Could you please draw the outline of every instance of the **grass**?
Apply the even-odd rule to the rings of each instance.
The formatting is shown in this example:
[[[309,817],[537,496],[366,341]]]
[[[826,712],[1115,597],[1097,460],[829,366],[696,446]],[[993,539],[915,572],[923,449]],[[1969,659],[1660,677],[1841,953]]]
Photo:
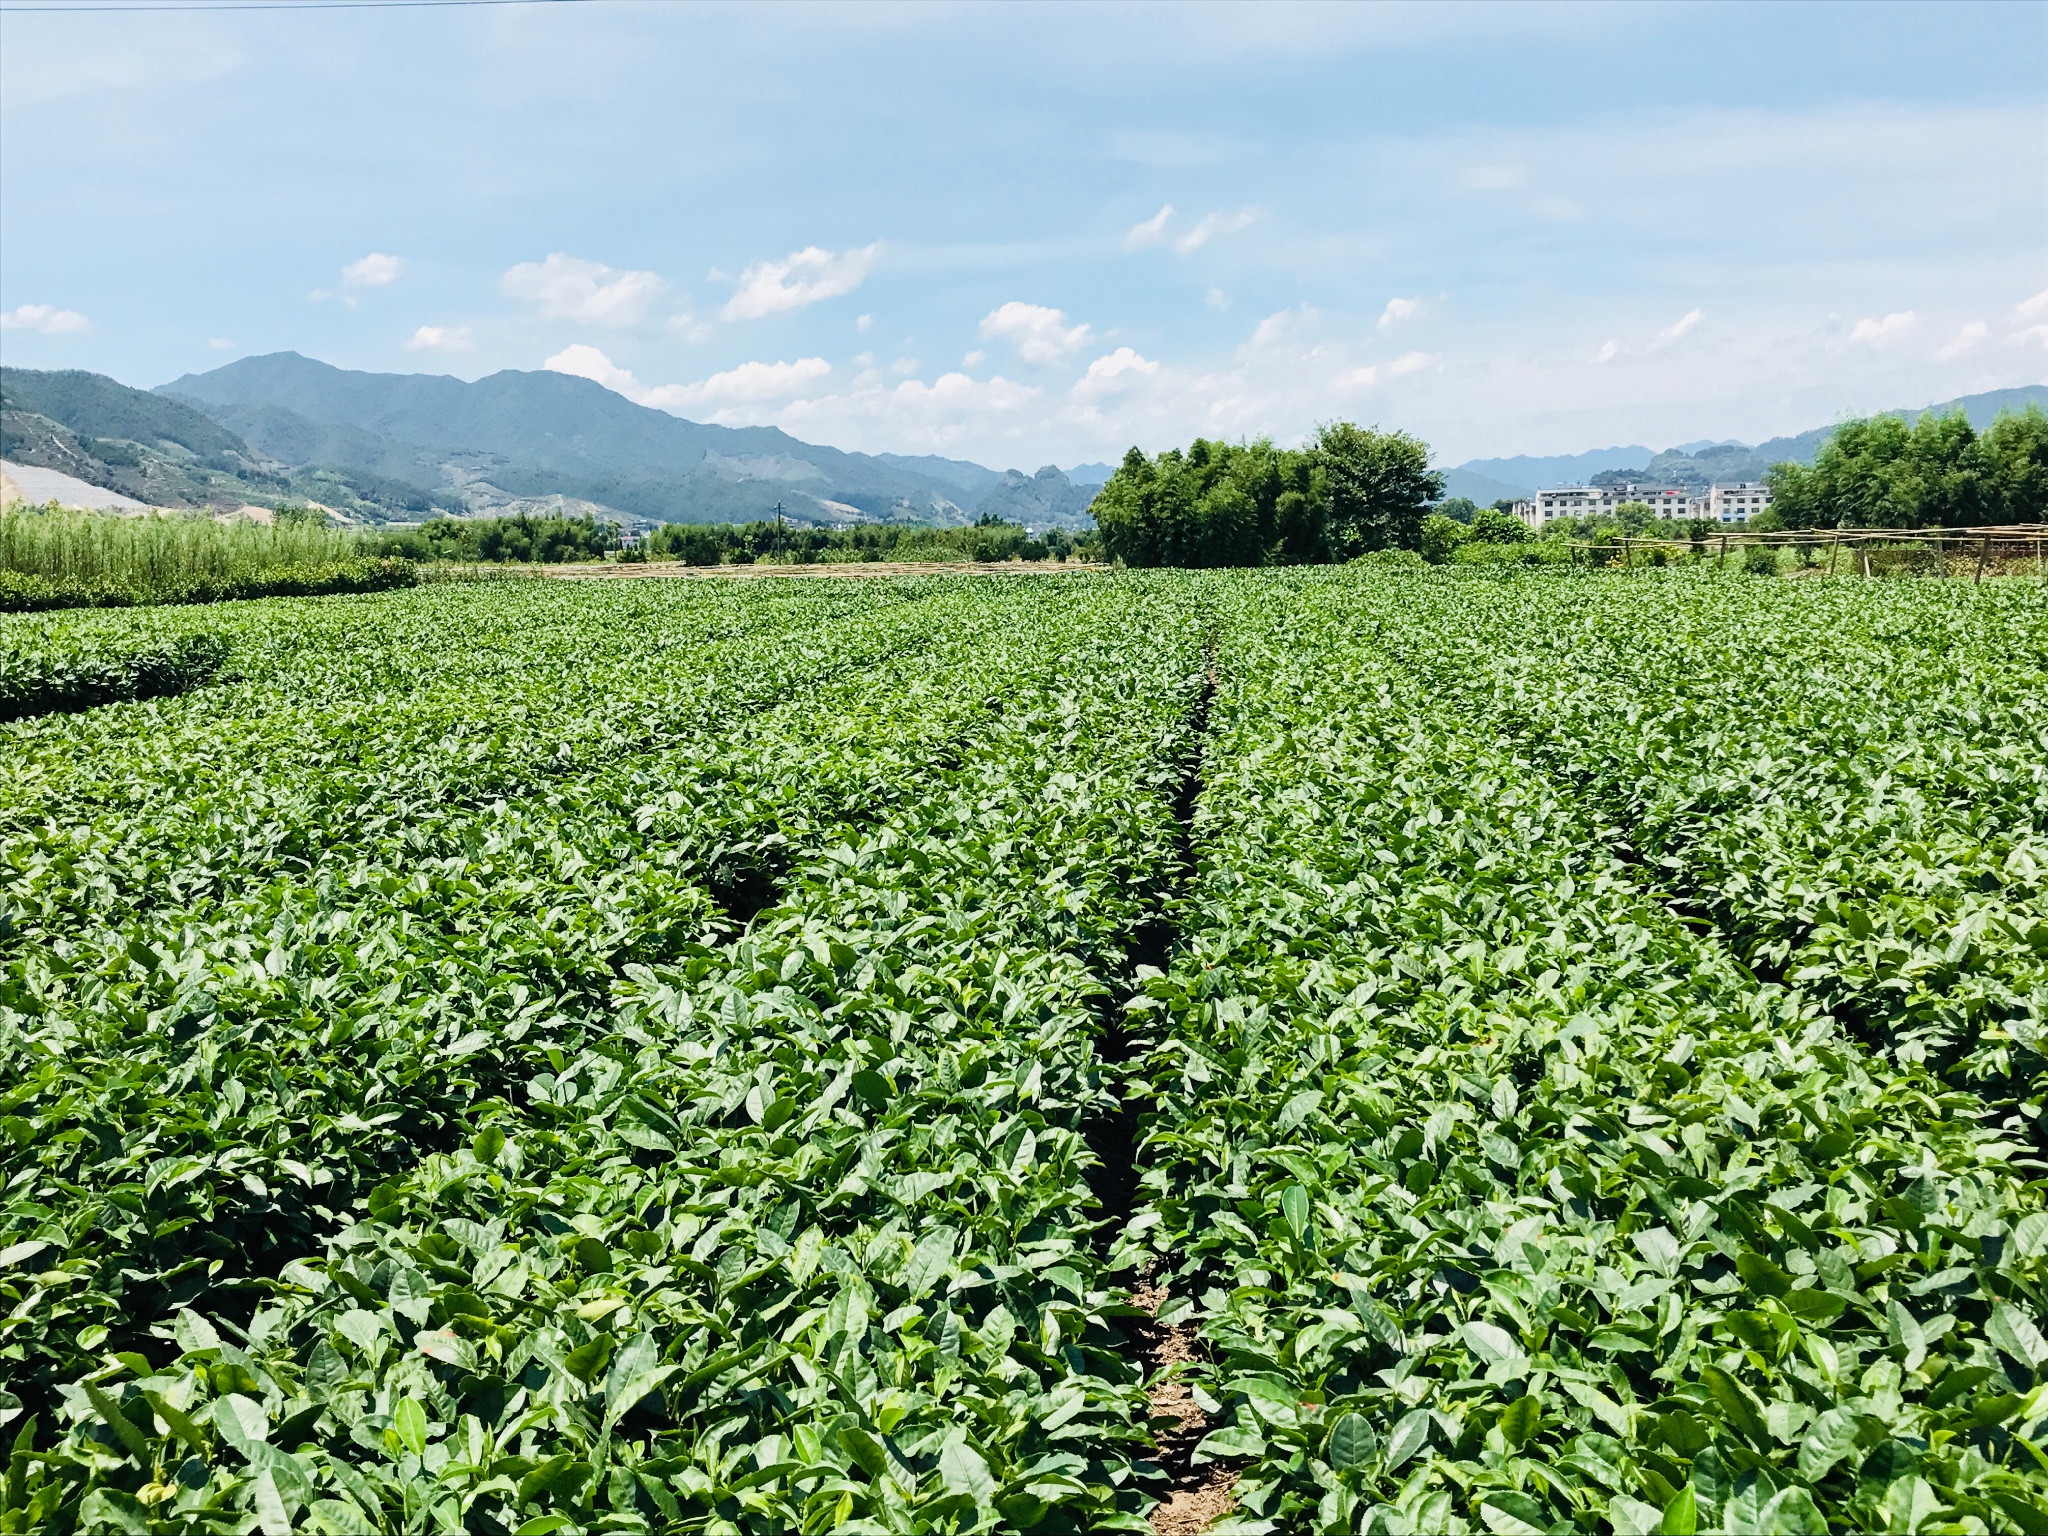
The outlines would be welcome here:
[[[12,611],[89,606],[127,606],[365,590],[412,584],[412,568],[407,562],[380,559],[357,533],[308,522],[282,521],[273,527],[244,521],[220,522],[204,516],[152,515],[130,518],[48,508],[0,512],[0,610]]]
[[[0,569],[77,585],[151,590],[178,587],[200,579],[244,579],[280,566],[321,564],[359,558],[365,551],[353,532],[311,524],[283,522],[271,527],[247,521],[220,522],[204,516],[151,515],[131,518],[53,509],[26,509],[0,514]]]

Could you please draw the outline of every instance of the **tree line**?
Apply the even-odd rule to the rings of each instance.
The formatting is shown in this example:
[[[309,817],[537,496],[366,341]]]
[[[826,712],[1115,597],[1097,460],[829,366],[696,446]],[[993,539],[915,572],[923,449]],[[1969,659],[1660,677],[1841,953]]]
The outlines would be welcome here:
[[[911,561],[1037,561],[1100,558],[1101,539],[1093,530],[1077,535],[1055,528],[1034,536],[1025,527],[985,514],[975,525],[951,528],[871,523],[832,528],[758,521],[745,524],[667,524],[653,531],[636,553],[648,559],[677,560],[691,565],[869,563]]]
[[[449,561],[464,563],[574,563],[600,560],[621,547],[619,526],[590,516],[572,517],[559,514],[520,514],[488,518],[436,518],[415,528],[381,530],[370,536],[375,553],[422,562]]]
[[[1823,443],[1810,467],[1785,462],[1767,472],[1777,524],[1787,529],[1963,527],[2048,521],[2048,414],[2032,404],[2023,412],[2002,412],[1985,432],[1978,433],[1960,408],[1944,415],[1925,412],[1912,424],[1893,414],[1844,423]]]

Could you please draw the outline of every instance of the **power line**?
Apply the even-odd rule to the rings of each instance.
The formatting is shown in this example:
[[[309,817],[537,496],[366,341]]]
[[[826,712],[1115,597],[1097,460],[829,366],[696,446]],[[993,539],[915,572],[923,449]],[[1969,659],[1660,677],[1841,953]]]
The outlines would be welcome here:
[[[339,9],[434,8],[519,5],[554,5],[595,3],[595,0],[161,0],[84,0],[80,3],[13,3],[9,0],[0,0],[0,15],[35,12],[45,13],[334,10]]]

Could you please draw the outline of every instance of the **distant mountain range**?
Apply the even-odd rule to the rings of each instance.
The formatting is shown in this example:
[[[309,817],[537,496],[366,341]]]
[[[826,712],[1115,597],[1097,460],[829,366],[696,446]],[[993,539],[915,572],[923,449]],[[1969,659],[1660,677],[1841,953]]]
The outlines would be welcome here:
[[[588,380],[552,372],[502,372],[472,383],[444,376],[375,374],[343,370],[289,352],[249,358],[145,392],[92,374],[0,369],[0,459],[62,472],[156,505],[217,506],[307,498],[372,522],[410,520],[441,513],[555,509],[624,517],[627,522],[724,522],[783,516],[797,522],[879,521],[957,526],[989,512],[1039,527],[1086,528],[1092,466],[1080,466],[1080,486],[1052,465],[1029,477],[960,461],[857,454],[802,442],[777,429],[702,425],[638,405]]]
[[[1782,462],[1809,464],[1835,428],[1829,425],[1750,446],[1731,440],[1699,440],[1657,452],[1640,445],[1593,450],[1573,455],[1476,459],[1444,471],[1447,496],[1464,496],[1484,506],[1500,499],[1524,499],[1539,489],[1561,484],[1581,484],[1608,476],[1654,484],[1702,489],[1716,481],[1758,480],[1772,465]],[[2048,385],[2033,385],[1966,396],[1926,408],[1943,415],[1961,406],[1978,430],[1988,426],[2002,410],[2022,410],[2031,403],[2048,408]],[[1892,413],[1912,423],[1922,412],[1904,408]]]
[[[560,373],[504,371],[479,380],[348,371],[286,351],[243,360],[145,392],[92,373],[0,369],[0,459],[61,473],[154,506],[225,506],[309,499],[370,522],[409,521],[439,514],[558,510],[620,518],[631,523],[747,521],[776,515],[809,523],[868,521],[956,525],[991,515],[1037,528],[1092,526],[1086,509],[1112,469],[1105,463],[1000,472],[972,462],[935,456],[852,453],[802,442],[776,428],[703,425],[636,404],[592,381]],[[1483,503],[1530,496],[1540,486],[1616,478],[1689,486],[1758,478],[1777,461],[1810,462],[1833,426],[1757,444],[1702,439],[1659,451],[1635,444],[1560,456],[1475,459],[1445,471],[1447,494]],[[2048,403],[2048,385],[1970,395],[1929,409],[1963,408],[1981,429],[2001,410]]]

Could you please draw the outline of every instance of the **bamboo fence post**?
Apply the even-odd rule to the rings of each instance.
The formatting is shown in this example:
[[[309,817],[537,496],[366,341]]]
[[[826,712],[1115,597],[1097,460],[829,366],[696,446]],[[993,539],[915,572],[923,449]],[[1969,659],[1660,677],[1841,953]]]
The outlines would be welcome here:
[[[1632,569],[1632,560],[1629,536],[1623,535],[1622,542],[1624,557],[1624,567],[1625,571]]]
[[[1841,541],[1841,536],[1839,527],[1833,531],[1830,549],[1830,560],[1827,574],[1831,577],[1835,574]]]
[[[1990,535],[1987,531],[1981,538],[1979,557],[1977,562],[1973,584],[1980,584],[1988,556],[1990,544]]]
[[[1717,558],[1717,568],[1724,567],[1728,544],[1728,536],[1724,531],[1719,540],[1719,552]]]
[[[1873,574],[1869,558],[1869,554],[1867,546],[1860,551],[1863,574],[1866,579],[1871,578]]]

